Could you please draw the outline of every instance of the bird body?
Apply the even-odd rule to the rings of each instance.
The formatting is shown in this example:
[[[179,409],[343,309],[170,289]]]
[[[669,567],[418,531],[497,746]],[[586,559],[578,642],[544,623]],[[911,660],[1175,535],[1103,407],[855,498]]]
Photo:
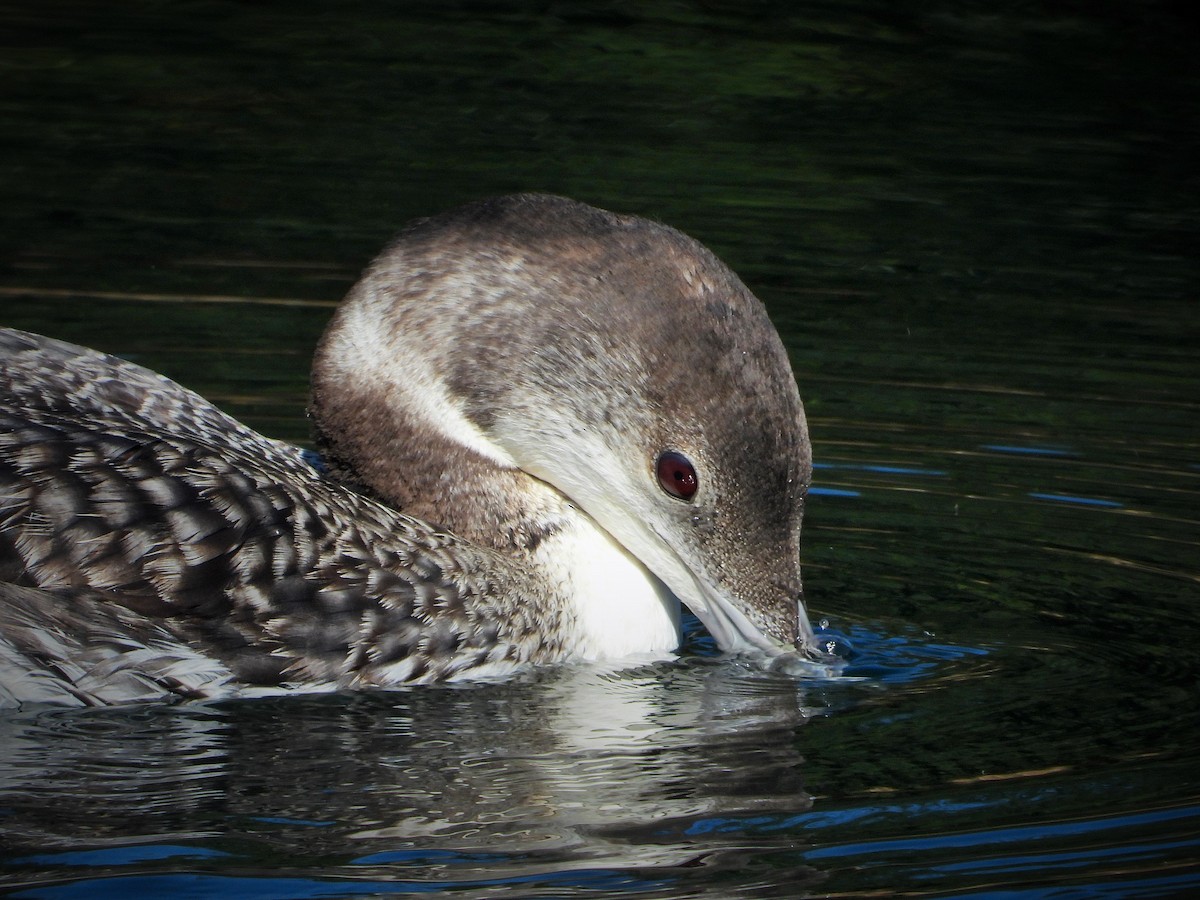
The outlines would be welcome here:
[[[803,412],[785,351],[761,304],[710,252],[673,229],[555,197],[519,195],[470,205],[411,225],[369,268],[337,311],[315,355],[311,409],[325,466],[314,468],[290,445],[264,437],[170,380],[112,356],[15,330],[0,330],[0,705],[39,700],[99,704],[157,696],[206,696],[232,689],[378,686],[503,675],[528,665],[664,654],[678,646],[680,600],[698,615],[724,650],[815,654],[801,598],[798,534],[812,459]]]

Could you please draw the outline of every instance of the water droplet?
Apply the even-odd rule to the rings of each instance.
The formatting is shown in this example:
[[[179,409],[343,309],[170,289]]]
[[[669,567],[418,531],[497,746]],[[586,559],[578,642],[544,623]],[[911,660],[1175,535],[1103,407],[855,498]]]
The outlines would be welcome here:
[[[857,651],[848,639],[838,634],[831,634],[821,638],[819,645],[826,655],[843,660],[849,660],[857,656]]]

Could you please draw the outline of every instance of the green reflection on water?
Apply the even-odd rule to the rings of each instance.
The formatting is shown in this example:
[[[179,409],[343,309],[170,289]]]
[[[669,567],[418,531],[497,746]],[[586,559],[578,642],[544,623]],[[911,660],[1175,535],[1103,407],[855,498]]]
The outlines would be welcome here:
[[[51,12],[9,3],[0,12],[18,38],[1,59],[2,321],[117,352],[180,380],[271,435],[303,441],[308,358],[332,304],[403,221],[484,194],[537,188],[667,220],[711,244],[765,300],[789,347],[809,412],[818,461],[936,469],[941,478],[819,469],[818,483],[857,490],[858,498],[813,497],[806,528],[807,593],[814,610],[888,634],[924,629],[951,643],[990,648],[985,660],[910,686],[848,685],[827,689],[836,713],[796,734],[810,790],[826,804],[871,797],[973,796],[981,784],[1019,808],[1025,790],[1065,791],[1079,814],[1194,795],[1198,709],[1199,479],[1196,273],[1195,69],[1167,4],[1143,4],[1133,22],[1108,9],[1034,3],[1012,13],[968,5],[614,4],[323,4],[147,3],[134,7],[58,2]],[[1083,509],[1036,499],[1037,493],[1099,498],[1121,506]],[[1063,456],[1024,457],[988,447],[1065,448]],[[1004,819],[985,805],[980,822]]]

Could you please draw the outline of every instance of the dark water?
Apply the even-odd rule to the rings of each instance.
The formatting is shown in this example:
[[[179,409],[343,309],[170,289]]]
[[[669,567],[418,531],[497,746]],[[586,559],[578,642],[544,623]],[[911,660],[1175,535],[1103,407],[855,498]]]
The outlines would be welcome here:
[[[859,650],[844,678],[801,682],[720,659],[695,629],[680,662],[625,673],[547,672],[512,684],[92,711],[26,710],[0,718],[0,890],[21,897],[334,897],[441,892],[466,897],[774,897],[833,896],[1172,897],[1200,892],[1200,350],[1197,36],[1177,4],[983,3],[480,3],[66,3],[0,5],[0,321],[114,351],[172,375],[272,435],[303,441],[307,359],[332,304],[401,222],[482,195],[537,188],[667,220],[714,246],[766,302],[791,349],[819,461],[804,549],[809,606]]]

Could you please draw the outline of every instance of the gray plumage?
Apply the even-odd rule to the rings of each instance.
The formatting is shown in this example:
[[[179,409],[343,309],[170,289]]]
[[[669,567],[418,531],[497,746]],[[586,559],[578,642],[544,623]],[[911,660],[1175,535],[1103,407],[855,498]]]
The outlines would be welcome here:
[[[672,229],[545,196],[495,200],[415,225],[371,268],[347,301],[346,311],[387,303],[378,328],[439,346],[437,380],[420,370],[418,387],[463,421],[454,427],[480,447],[458,445],[393,399],[414,370],[399,368],[392,388],[364,375],[360,383],[340,365],[350,343],[341,312],[322,344],[314,377],[314,414],[334,475],[326,475],[301,461],[297,449],[259,435],[162,376],[116,358],[18,330],[0,330],[0,704],[57,698],[63,702],[108,703],[171,694],[204,697],[230,686],[366,686],[499,674],[527,665],[571,658],[575,624],[562,580],[547,577],[537,563],[541,541],[569,531],[588,503],[577,502],[552,472],[528,473],[509,459],[529,452],[528,439],[495,404],[548,403],[520,378],[543,378],[570,408],[573,390],[604,392],[603,403],[580,396],[571,410],[556,410],[546,421],[602,431],[624,468],[652,470],[653,451],[685,444],[714,471],[709,506],[665,504],[654,542],[679,519],[681,552],[714,556],[696,571],[708,581],[735,578],[735,623],[758,647],[811,647],[799,600],[798,532],[809,468],[808,438],[785,353],[759,304],[713,256]],[[673,257],[713,322],[695,321],[682,341],[619,320],[587,334],[592,359],[571,346],[531,375],[507,356],[529,358],[517,337],[507,347],[502,313],[555,330],[503,292],[582,294],[590,278],[605,301],[636,291]],[[667,369],[704,358],[732,384],[688,398],[689,372],[647,380],[650,363]],[[588,251],[562,260],[557,283],[546,284],[544,249],[566,236]],[[440,332],[437,304],[475,312],[476,322],[450,322]],[[606,503],[594,515],[631,552]],[[629,259],[618,237],[634,235],[641,258]],[[588,382],[628,372],[629,384],[590,385]],[[640,560],[690,604],[673,577]],[[609,307],[597,320],[641,315]],[[459,366],[456,353],[487,364]],[[757,540],[763,548],[743,550],[734,545]],[[536,408],[522,413],[538,429]]]
[[[111,633],[136,634],[143,621],[157,622],[160,636],[209,649],[243,683],[315,682],[372,684],[441,679],[486,663],[523,663],[555,657],[555,607],[527,594],[527,574],[507,558],[443,534],[321,477],[289,446],[262,437],[170,381],[127,362],[47,338],[0,330],[0,390],[6,406],[0,413],[0,577],[46,588],[50,621],[39,621],[27,591],[24,604],[0,603],[0,633],[32,660],[52,665],[56,654],[39,646],[48,624],[101,657],[95,664],[120,667],[120,656],[137,650],[112,643]],[[176,679],[162,678],[163,689],[189,693]]]

